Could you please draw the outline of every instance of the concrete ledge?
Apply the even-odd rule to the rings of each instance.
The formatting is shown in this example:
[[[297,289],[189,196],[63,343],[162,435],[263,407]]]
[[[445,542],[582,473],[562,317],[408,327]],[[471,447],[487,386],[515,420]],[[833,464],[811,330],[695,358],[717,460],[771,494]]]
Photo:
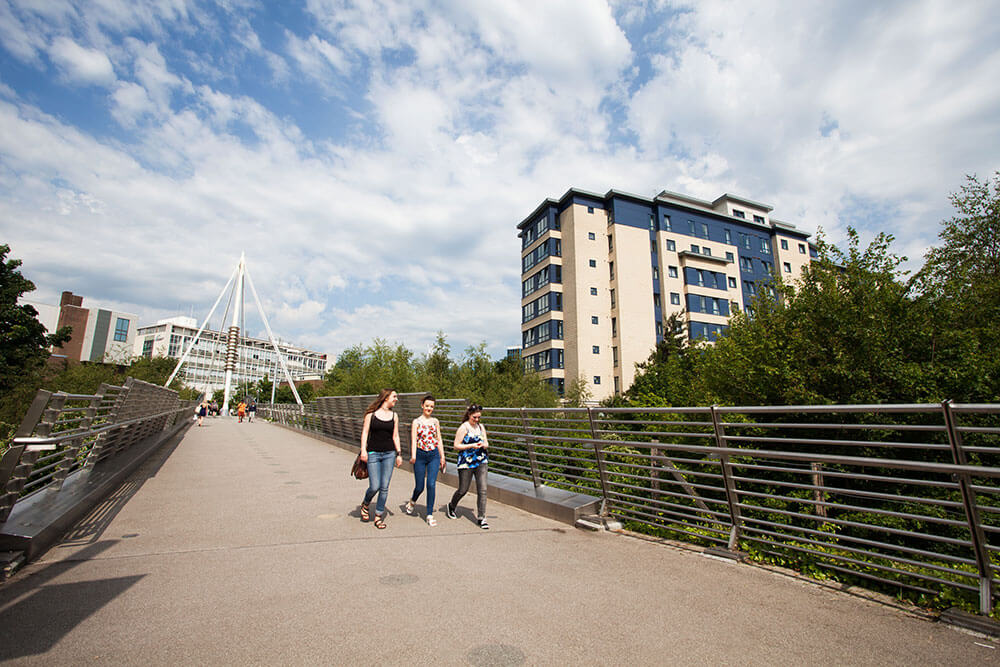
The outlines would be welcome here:
[[[0,524],[0,551],[23,552],[26,561],[33,560],[45,552],[83,517],[125,482],[142,463],[165,442],[192,425],[192,420],[180,419],[178,424],[170,429],[157,434],[119,454],[98,464],[91,469],[79,470],[69,475],[60,490],[46,489],[27,497],[16,504],[5,523]]]
[[[988,635],[996,637],[1000,636],[1000,622],[988,617],[969,613],[955,607],[944,610],[940,617],[940,621],[956,626],[982,633]]]
[[[487,478],[487,497],[502,503],[522,509],[531,513],[572,525],[582,516],[596,513],[600,506],[600,498],[575,492],[543,486],[536,488],[532,482],[509,477],[489,471]],[[314,432],[302,430],[272,422],[271,424],[336,446],[356,454],[361,450],[359,445]],[[457,470],[454,463],[448,463],[445,471],[439,475],[438,481],[457,488],[458,484]],[[412,473],[412,466],[405,458],[402,467]],[[349,469],[345,467],[344,474],[349,475]]]

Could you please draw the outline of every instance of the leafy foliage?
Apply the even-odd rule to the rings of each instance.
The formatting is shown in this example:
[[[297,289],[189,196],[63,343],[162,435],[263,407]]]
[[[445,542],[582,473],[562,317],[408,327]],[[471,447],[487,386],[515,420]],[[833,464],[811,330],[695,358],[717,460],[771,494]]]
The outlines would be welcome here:
[[[327,374],[319,395],[336,396],[371,394],[389,386],[400,393],[426,391],[440,397],[464,397],[481,404],[498,407],[507,406],[553,407],[559,400],[554,391],[533,373],[525,373],[519,360],[513,359],[492,360],[488,355],[485,343],[467,348],[459,362],[449,358],[450,348],[443,332],[438,332],[435,344],[427,355],[418,356],[400,344],[393,346],[381,339],[376,339],[368,346],[358,344],[344,351]]]

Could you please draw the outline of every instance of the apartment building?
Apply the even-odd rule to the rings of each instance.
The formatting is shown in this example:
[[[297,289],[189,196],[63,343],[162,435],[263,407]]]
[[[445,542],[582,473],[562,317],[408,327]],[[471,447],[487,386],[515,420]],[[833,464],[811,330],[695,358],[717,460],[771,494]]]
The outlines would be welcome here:
[[[807,233],[771,217],[771,206],[727,193],[710,202],[665,190],[652,199],[613,190],[601,195],[572,188],[558,200],[548,198],[517,226],[522,244],[522,358],[527,369],[537,371],[562,394],[568,379],[584,377],[596,401],[628,389],[635,376],[635,363],[645,361],[664,335],[664,323],[673,313],[682,313],[689,338],[712,341],[726,330],[730,317],[738,310],[749,310],[754,297],[768,286],[774,271],[793,281],[814,256]]]
[[[72,328],[71,339],[63,345],[52,348],[52,355],[65,357],[70,360],[122,364],[129,364],[138,320],[137,315],[100,307],[70,291],[63,291],[58,306],[28,300],[21,301],[35,307],[40,321],[51,334],[61,327],[68,326]]]
[[[187,386],[204,391],[214,391],[223,387],[225,379],[226,333],[205,329],[178,375]],[[194,318],[179,316],[158,321],[155,325],[139,328],[135,336],[134,356],[150,358],[156,356],[164,356],[179,360],[198,332],[198,324]],[[238,349],[238,358],[235,376],[238,382],[256,383],[264,377],[285,379],[272,344],[267,340],[242,337]],[[327,355],[278,341],[278,345],[294,381],[322,379],[327,369]]]

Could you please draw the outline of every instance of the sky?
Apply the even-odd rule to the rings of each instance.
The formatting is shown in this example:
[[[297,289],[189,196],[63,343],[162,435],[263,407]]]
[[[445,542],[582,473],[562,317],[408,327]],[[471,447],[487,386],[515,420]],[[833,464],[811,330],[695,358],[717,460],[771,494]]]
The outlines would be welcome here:
[[[575,188],[601,193],[616,189],[652,198],[665,189],[711,200],[727,192],[772,205],[774,217],[838,243],[852,225],[867,239],[882,231],[897,237],[893,249],[916,268],[952,211],[948,198],[970,173],[988,178],[1000,165],[1000,7],[992,0],[675,2],[623,0],[256,1],[252,0],[0,0],[0,237],[38,289],[29,298],[51,304],[67,289],[95,304],[137,314],[144,325],[181,313],[203,321],[243,253],[274,333],[289,342],[332,354],[379,337],[425,354],[440,329],[456,354],[483,341],[494,357],[520,342],[520,249],[516,226],[543,201]],[[246,324],[251,336],[264,333],[252,309]]]

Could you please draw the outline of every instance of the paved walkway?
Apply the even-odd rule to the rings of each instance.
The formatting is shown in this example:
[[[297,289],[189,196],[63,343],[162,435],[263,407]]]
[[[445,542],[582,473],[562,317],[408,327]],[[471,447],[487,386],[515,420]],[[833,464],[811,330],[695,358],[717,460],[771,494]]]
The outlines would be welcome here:
[[[496,503],[489,505],[490,531],[481,531],[472,521],[473,493],[455,522],[438,513],[437,528],[400,511],[413,484],[411,474],[397,470],[390,491],[389,529],[380,531],[356,518],[364,484],[349,478],[350,453],[266,423],[238,424],[218,418],[172,442],[60,544],[0,588],[0,659],[23,664],[442,664],[446,665],[583,664],[998,664],[1000,653],[994,642],[904,613],[897,609],[750,566],[733,564],[635,537],[585,532]],[[438,507],[450,496],[451,488],[439,487]]]

